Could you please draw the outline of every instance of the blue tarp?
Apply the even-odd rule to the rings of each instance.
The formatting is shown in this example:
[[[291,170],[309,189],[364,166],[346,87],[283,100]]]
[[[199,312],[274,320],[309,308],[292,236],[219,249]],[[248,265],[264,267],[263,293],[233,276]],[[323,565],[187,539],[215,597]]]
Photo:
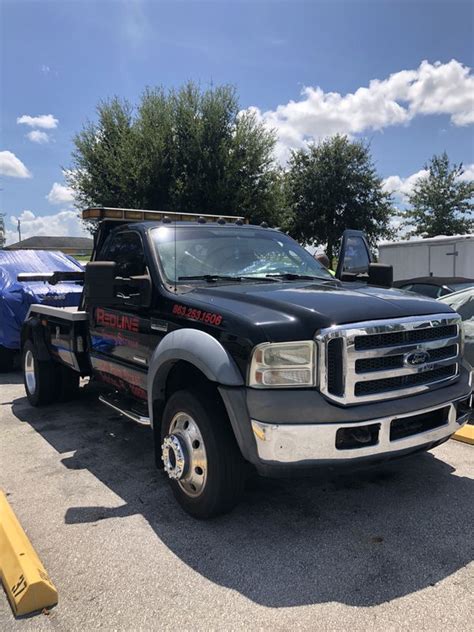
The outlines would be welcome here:
[[[20,349],[20,329],[31,304],[38,303],[60,307],[71,306],[78,306],[83,286],[72,282],[65,282],[52,285],[42,282],[17,282],[18,273],[50,272],[59,271],[83,271],[81,264],[73,258],[58,251],[24,250],[10,251],[0,249],[0,345],[10,349]]]

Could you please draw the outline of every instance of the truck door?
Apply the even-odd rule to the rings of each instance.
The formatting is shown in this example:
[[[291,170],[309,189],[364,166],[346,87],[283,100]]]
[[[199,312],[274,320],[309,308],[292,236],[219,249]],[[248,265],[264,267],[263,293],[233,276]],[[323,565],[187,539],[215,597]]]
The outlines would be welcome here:
[[[456,256],[457,258],[456,244],[448,243],[449,244],[430,245],[430,274],[433,276],[438,276],[445,277],[456,276]]]
[[[110,233],[97,260],[116,262],[116,275],[122,279],[122,284],[116,294],[117,301],[113,307],[104,304],[95,306],[91,313],[90,331],[91,339],[91,362],[100,379],[117,389],[140,399],[146,399],[146,375],[149,358],[156,343],[156,337],[151,334],[149,306],[131,304],[129,299],[133,291],[132,282],[127,288],[127,279],[144,275],[148,273],[142,241],[139,232],[128,229],[122,231]]]

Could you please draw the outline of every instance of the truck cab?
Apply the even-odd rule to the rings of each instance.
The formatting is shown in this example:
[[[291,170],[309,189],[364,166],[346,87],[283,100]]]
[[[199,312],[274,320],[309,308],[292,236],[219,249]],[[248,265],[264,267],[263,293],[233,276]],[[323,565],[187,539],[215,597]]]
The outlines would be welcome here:
[[[32,305],[22,333],[25,389],[33,406],[75,395],[80,376],[88,376],[100,385],[102,403],[140,423],[151,425],[157,465],[163,468],[177,500],[190,515],[204,519],[232,509],[242,495],[247,476],[255,471],[264,476],[307,474],[322,468],[365,465],[432,448],[449,439],[472,415],[472,369],[462,358],[461,318],[445,304],[390,288],[391,268],[372,263],[366,239],[359,231],[345,231],[335,278],[296,242],[279,230],[246,224],[243,218],[188,215],[135,210],[97,208],[84,211],[83,218],[97,223],[93,259],[86,267],[82,300],[78,310]]]

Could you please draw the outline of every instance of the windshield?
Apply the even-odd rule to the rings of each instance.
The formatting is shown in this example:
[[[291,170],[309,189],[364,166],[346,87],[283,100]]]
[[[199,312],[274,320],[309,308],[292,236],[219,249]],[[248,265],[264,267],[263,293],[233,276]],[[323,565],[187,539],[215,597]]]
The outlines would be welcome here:
[[[471,321],[474,325],[474,288],[470,289],[449,295],[440,299],[451,307],[460,314],[463,321]]]
[[[463,282],[453,283],[449,284],[450,287],[454,292],[474,287],[474,281],[469,281],[471,282]]]
[[[250,228],[198,226],[177,226],[175,243],[175,226],[161,226],[151,230],[153,243],[168,282],[172,283],[187,280],[191,277],[222,277],[235,278],[244,277],[268,279],[280,275],[315,277],[332,280],[333,278],[325,268],[291,238],[277,231]]]

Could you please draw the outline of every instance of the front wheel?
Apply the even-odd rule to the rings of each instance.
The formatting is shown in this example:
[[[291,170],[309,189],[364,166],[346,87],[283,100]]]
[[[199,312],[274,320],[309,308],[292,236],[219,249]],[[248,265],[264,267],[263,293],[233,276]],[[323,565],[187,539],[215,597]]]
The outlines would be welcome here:
[[[173,394],[167,402],[163,415],[161,452],[165,472],[168,476],[174,496],[183,509],[192,516],[201,519],[210,518],[230,511],[239,501],[243,491],[245,482],[245,465],[237,445],[224,407],[216,391],[204,390],[199,396],[191,391],[182,390]]]
[[[57,373],[55,364],[51,361],[39,361],[38,356],[37,349],[31,340],[27,340],[23,348],[22,363],[25,390],[30,404],[36,407],[52,402],[55,398],[56,393],[55,391],[56,387]]]

